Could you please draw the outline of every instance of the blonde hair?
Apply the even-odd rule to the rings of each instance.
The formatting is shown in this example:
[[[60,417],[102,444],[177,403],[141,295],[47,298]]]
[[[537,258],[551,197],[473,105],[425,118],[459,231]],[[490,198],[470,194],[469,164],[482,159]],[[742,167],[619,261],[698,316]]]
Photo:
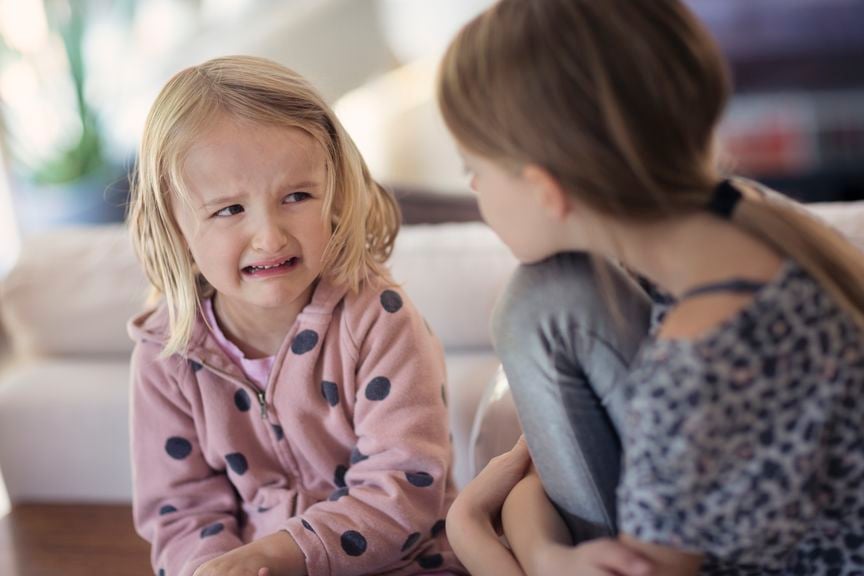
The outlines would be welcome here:
[[[373,180],[359,152],[331,109],[312,86],[292,70],[266,59],[246,56],[233,56],[214,59],[182,71],[169,80],[156,99],[147,117],[132,182],[128,222],[134,246],[152,286],[154,298],[164,297],[169,315],[170,336],[164,347],[163,356],[186,350],[203,293],[209,286],[196,270],[172,211],[171,195],[189,201],[183,175],[185,155],[195,140],[219,114],[227,114],[257,123],[303,129],[324,149],[327,175],[323,212],[329,216],[332,232],[323,257],[322,276],[356,291],[372,275],[388,277],[383,264],[390,255],[400,222],[399,209],[393,197]]]
[[[719,178],[713,144],[715,129],[729,97],[730,85],[723,55],[707,31],[680,0],[502,0],[467,24],[448,47],[439,71],[438,99],[444,120],[458,142],[470,150],[507,166],[540,165],[554,176],[570,194],[598,211],[618,219],[648,221],[705,210]],[[788,201],[760,193],[746,193],[735,210],[731,222],[799,263],[864,327],[864,262],[859,251],[832,229]]]

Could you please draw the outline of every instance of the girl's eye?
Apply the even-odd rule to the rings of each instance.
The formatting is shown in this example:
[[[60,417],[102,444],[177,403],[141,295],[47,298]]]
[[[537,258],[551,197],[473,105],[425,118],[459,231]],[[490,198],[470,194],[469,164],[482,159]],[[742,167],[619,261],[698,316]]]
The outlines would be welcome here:
[[[223,217],[232,216],[243,212],[243,207],[238,204],[233,204],[222,209],[214,213],[214,216]]]
[[[304,192],[296,192],[290,194],[285,197],[285,203],[295,203],[300,202],[307,199],[311,197],[311,194]]]

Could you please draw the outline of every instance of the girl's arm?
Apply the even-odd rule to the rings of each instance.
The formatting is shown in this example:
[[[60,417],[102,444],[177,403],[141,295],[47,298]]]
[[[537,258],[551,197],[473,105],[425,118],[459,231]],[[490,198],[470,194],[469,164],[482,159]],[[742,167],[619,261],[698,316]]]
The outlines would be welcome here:
[[[194,576],[223,576],[236,574],[266,576],[303,576],[307,574],[304,555],[291,535],[284,531],[280,531],[244,545],[205,563],[195,571]]]
[[[502,528],[515,556],[528,576],[551,573],[542,565],[552,549],[560,547],[572,547],[572,540],[566,525],[547,497],[538,474],[532,465],[527,475],[509,492],[502,509]]]
[[[458,510],[454,505],[447,517],[447,532],[452,548],[469,573],[475,576],[526,576],[519,564],[510,551],[501,543],[490,522],[482,517],[476,517]]]
[[[626,535],[620,535],[619,541],[651,562],[656,568],[656,573],[671,576],[694,576],[698,574],[702,563],[703,557],[697,554],[685,552],[672,548],[648,543]]]
[[[447,533],[450,543],[460,560],[473,576],[524,576],[524,572],[515,558],[499,539],[495,526],[503,504],[513,488],[523,477],[530,460],[526,442],[522,436],[512,450],[491,460],[479,475],[467,485],[453,504],[447,517]]]
[[[151,543],[154,573],[164,569],[166,574],[189,576],[203,563],[242,545],[237,524],[238,501],[227,475],[215,473],[202,454],[191,407],[180,391],[180,384],[184,378],[192,378],[192,369],[173,358],[164,361],[158,357],[161,348],[148,342],[136,344],[132,357],[131,437],[134,482],[133,507],[135,527],[139,534]]]
[[[642,550],[615,539],[596,539],[574,547],[566,525],[546,495],[538,474],[532,467],[526,477],[517,484],[507,497],[503,507],[502,518],[503,529],[515,555],[527,576],[545,576],[549,574],[572,574],[581,576],[606,575],[647,576],[651,574],[690,574],[690,572],[677,572],[664,569],[666,565],[655,561],[654,557]]]
[[[443,350],[401,289],[370,279],[361,291],[347,293],[338,312],[332,319],[330,342],[339,342],[338,356],[324,363],[324,373],[310,373],[310,378],[334,379],[341,393],[335,406],[322,396],[318,399],[332,426],[344,428],[343,438],[354,442],[351,448],[311,437],[297,440],[321,445],[323,465],[333,466],[333,493],[308,507],[300,515],[284,519],[283,529],[289,532],[305,557],[309,573],[350,574],[378,574],[414,563],[414,570],[459,570],[445,539],[445,517],[455,491],[451,479],[452,447],[450,443],[445,389],[446,373]],[[320,380],[309,384],[320,386]]]
[[[657,557],[649,557],[644,550],[638,550],[624,543],[621,539],[609,538],[599,538],[574,546],[550,545],[545,547],[538,574],[555,574],[581,576],[674,576],[698,573],[698,567],[693,571],[682,571],[684,567],[676,565],[670,556],[667,563],[655,564]]]

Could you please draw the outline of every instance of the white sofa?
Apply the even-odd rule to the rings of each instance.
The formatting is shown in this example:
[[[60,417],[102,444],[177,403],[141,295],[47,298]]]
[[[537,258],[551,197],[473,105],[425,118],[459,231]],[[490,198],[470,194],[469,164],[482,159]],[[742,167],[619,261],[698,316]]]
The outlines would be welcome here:
[[[12,501],[129,501],[131,492],[128,446],[128,358],[131,346],[125,332],[125,320],[138,309],[147,288],[121,225],[52,232],[26,240],[17,266],[0,285],[0,333],[5,332],[5,346],[0,367],[0,469]],[[456,450],[455,476],[461,486],[488,458],[510,446],[520,431],[504,378],[494,378],[499,367],[488,334],[489,317],[496,298],[517,262],[489,229],[479,222],[403,227],[390,265],[397,280],[402,283],[446,348],[450,418]],[[864,249],[864,202],[812,207]]]
[[[132,497],[128,445],[128,395],[130,342],[125,331],[125,322],[141,305],[148,289],[122,225],[53,231],[25,240],[17,265],[0,286],[0,332],[5,332],[6,342],[0,367],[0,469],[11,501],[127,501]],[[479,223],[403,226],[390,264],[397,282],[402,283],[445,346],[449,381],[448,398],[456,453],[455,476],[461,485],[471,476],[467,455],[472,422],[484,388],[499,365],[491,349],[487,326],[495,297],[516,264],[514,258],[487,227]]]

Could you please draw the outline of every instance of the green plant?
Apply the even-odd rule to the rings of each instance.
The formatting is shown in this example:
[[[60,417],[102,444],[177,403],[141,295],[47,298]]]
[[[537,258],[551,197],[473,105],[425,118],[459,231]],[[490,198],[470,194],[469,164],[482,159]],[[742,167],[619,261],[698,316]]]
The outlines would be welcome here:
[[[78,117],[81,125],[81,132],[77,142],[62,151],[54,158],[33,169],[32,178],[36,184],[59,184],[72,182],[102,172],[105,168],[106,160],[104,154],[103,141],[97,117],[85,98],[86,65],[83,55],[83,41],[85,33],[87,6],[87,2],[58,2],[58,0],[48,0],[45,5],[49,18],[49,23],[57,30],[63,41],[75,94]]]

